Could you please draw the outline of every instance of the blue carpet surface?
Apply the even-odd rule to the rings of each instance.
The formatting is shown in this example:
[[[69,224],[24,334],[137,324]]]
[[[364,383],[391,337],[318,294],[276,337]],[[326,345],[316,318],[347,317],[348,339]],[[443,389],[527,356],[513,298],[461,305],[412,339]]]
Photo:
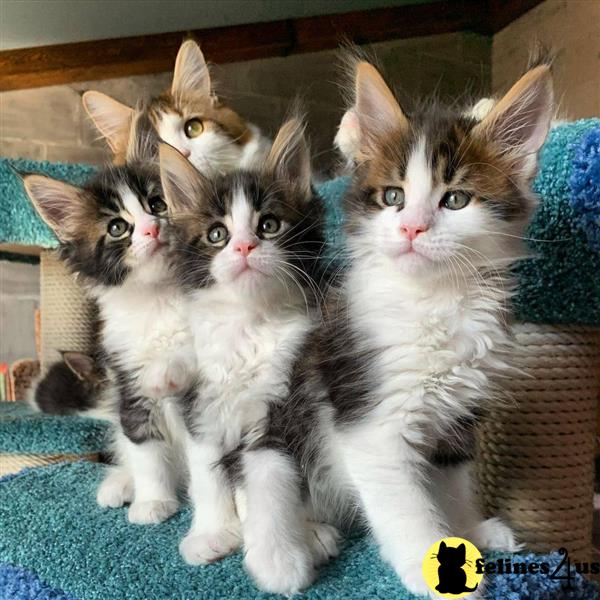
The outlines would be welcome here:
[[[85,454],[99,452],[106,449],[108,440],[108,423],[102,421],[74,416],[56,416],[39,413],[32,410],[23,402],[0,402],[0,452],[11,454],[25,453],[50,455],[57,454]]]
[[[134,526],[127,522],[125,509],[100,509],[95,502],[95,491],[105,466],[81,462],[34,469],[0,480],[0,598],[51,600],[163,600],[174,599],[231,600],[274,597],[257,591],[243,569],[240,553],[215,564],[202,567],[188,567],[178,555],[177,545],[189,526],[191,515],[187,508],[165,523],[153,526]],[[377,598],[388,600],[410,600],[414,598],[401,585],[391,569],[380,560],[376,548],[368,537],[355,536],[347,541],[340,557],[321,570],[318,582],[301,596],[309,600],[339,599],[358,600]],[[591,600],[597,597],[597,587],[575,575],[572,591],[566,590],[564,582],[551,580],[546,577],[530,576],[498,576],[490,578],[486,597],[495,600]],[[557,556],[545,557],[552,564],[558,564]],[[545,558],[530,556],[538,562]]]

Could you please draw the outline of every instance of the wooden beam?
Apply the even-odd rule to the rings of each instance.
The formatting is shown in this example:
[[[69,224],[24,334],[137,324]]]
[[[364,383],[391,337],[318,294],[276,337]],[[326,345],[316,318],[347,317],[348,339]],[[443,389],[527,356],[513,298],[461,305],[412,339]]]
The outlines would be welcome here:
[[[177,51],[183,39],[192,34],[200,43],[207,59],[219,63],[240,61],[334,48],[343,42],[364,44],[388,40],[469,30],[487,34],[493,33],[542,0],[436,0],[429,3],[271,22],[191,31],[83,42],[4,51],[0,52],[0,91],[69,83],[73,82],[163,72],[172,69]]]

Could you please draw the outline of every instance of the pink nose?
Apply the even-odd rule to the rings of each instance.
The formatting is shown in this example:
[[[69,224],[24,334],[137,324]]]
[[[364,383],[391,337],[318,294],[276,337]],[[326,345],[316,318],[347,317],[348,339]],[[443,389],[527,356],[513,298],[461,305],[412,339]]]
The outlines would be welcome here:
[[[257,243],[246,241],[244,242],[237,242],[234,246],[234,251],[240,253],[243,257],[247,257],[251,252],[251,251],[257,247]]]
[[[154,239],[158,238],[159,232],[159,226],[155,223],[151,223],[153,224],[147,225],[142,227],[141,232],[140,232],[142,236],[147,237]]]
[[[402,232],[404,232],[407,236],[410,241],[414,240],[419,234],[423,233],[428,230],[428,225],[420,225],[414,226],[406,225],[402,225],[400,228]]]
[[[191,152],[190,150],[186,149],[179,149],[180,152],[183,156],[187,158],[190,156]]]

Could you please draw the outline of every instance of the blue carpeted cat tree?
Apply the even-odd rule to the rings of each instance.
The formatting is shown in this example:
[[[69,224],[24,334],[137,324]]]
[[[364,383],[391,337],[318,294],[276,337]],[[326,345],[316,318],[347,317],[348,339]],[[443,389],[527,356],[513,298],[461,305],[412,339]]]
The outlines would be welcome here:
[[[524,374],[507,383],[518,404],[495,415],[484,428],[479,443],[479,477],[483,501],[488,511],[506,515],[530,549],[546,552],[564,545],[580,559],[590,558],[593,474],[600,354],[600,160],[600,119],[589,119],[555,127],[542,150],[535,188],[542,201],[527,235],[533,256],[517,267],[519,290],[515,300],[517,352]],[[26,471],[0,479],[0,599],[115,600],[122,598],[240,598],[262,598],[241,568],[239,555],[203,568],[186,567],[177,552],[177,545],[191,518],[187,510],[162,525],[143,527],[128,524],[123,510],[102,510],[95,504],[94,494],[104,466],[90,463],[71,463]],[[0,248],[14,252],[27,247],[53,249],[57,243],[49,229],[36,217],[11,166],[21,171],[41,172],[79,184],[94,170],[88,166],[0,160]],[[317,584],[305,593],[306,598],[410,598],[390,569],[382,563],[368,537],[351,537],[339,558],[323,570]],[[52,349],[83,349],[63,344],[86,344],[88,309],[81,291],[48,251],[42,253],[42,337],[47,329],[41,359],[50,360]],[[578,576],[570,592],[561,581],[539,575],[490,577],[487,597],[501,599],[589,599],[599,597],[597,588]],[[326,204],[331,258],[342,243],[340,202],[349,183],[343,178],[322,184],[318,190]],[[10,449],[9,438],[12,434],[0,422],[0,451]],[[33,433],[24,425],[17,444],[21,452]],[[53,431],[44,443],[52,446],[60,435]],[[32,422],[37,436],[44,430]],[[560,557],[553,555],[547,559],[556,563]]]

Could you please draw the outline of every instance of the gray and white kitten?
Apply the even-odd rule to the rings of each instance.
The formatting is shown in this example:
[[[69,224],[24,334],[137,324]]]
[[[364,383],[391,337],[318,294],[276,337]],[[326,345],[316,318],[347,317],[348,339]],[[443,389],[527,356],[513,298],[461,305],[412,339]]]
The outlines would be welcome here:
[[[39,214],[54,231],[60,241],[59,256],[73,273],[77,273],[98,306],[100,323],[99,341],[102,359],[100,366],[110,377],[96,399],[100,403],[115,396],[112,391],[115,386],[118,399],[113,419],[117,424],[115,447],[117,462],[99,488],[96,500],[103,507],[118,507],[130,502],[128,517],[132,523],[157,523],[171,516],[178,508],[177,491],[186,465],[179,457],[178,441],[183,424],[177,418],[176,398],[187,390],[195,375],[195,356],[183,296],[175,284],[171,267],[172,243],[165,234],[167,211],[157,168],[152,164],[157,139],[143,114],[139,114],[133,124],[126,165],[107,167],[81,188],[40,175],[29,175],[24,178],[24,185]],[[37,397],[43,389],[58,393],[57,375],[68,375],[63,364],[54,366],[37,388]],[[80,389],[85,382],[67,379],[67,385]],[[42,411],[46,403],[37,402]],[[61,402],[59,397],[52,406]]]
[[[263,166],[255,172],[239,171],[210,180],[202,176],[175,149],[163,144],[159,154],[164,193],[174,213],[172,227],[180,286],[186,289],[190,328],[194,341],[198,372],[198,385],[183,398],[182,412],[186,427],[186,446],[190,475],[189,495],[194,508],[193,524],[180,545],[181,554],[189,564],[206,564],[227,555],[243,544],[244,564],[258,586],[265,591],[292,594],[308,586],[315,577],[315,567],[337,553],[337,532],[330,526],[316,523],[305,505],[299,466],[287,452],[255,445],[266,433],[270,408],[289,400],[291,371],[310,332],[318,326],[319,312],[316,268],[323,243],[321,202],[312,192],[309,155],[300,120],[291,120],[282,127]]]

